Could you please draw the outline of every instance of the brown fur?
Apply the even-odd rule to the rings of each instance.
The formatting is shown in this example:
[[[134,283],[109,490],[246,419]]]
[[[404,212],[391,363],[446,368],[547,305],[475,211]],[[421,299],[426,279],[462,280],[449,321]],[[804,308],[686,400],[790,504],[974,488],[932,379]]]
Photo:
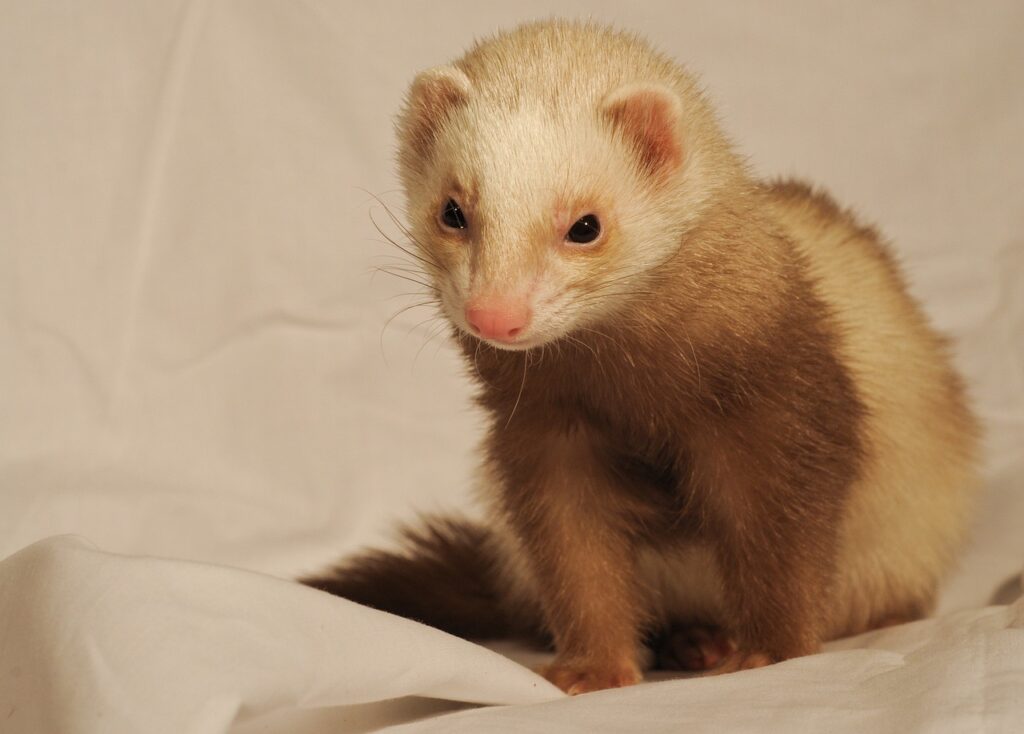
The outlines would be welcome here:
[[[478,400],[492,421],[484,446],[484,496],[492,511],[493,575],[470,563],[474,582],[499,594],[472,593],[522,628],[540,627],[552,636],[558,656],[545,675],[571,693],[628,684],[640,679],[638,648],[644,638],[688,617],[721,626],[739,648],[719,670],[737,670],[815,652],[824,640],[925,613],[963,535],[973,478],[974,424],[940,338],[929,329],[880,238],[825,196],[799,183],[761,184],[751,179],[725,140],[692,79],[634,38],[588,25],[552,23],[527,26],[478,46],[456,65],[419,78],[400,122],[402,175],[410,198],[411,227],[479,389]],[[553,139],[570,123],[590,131],[573,110],[590,105],[605,116],[604,166],[550,191],[532,180],[550,166],[510,174],[502,189],[477,171],[506,176],[491,158],[516,155],[517,113],[527,126],[551,117]],[[536,301],[542,305],[572,292],[579,316],[533,326],[547,341],[524,352],[483,346],[460,322],[461,304],[471,293],[534,288],[543,278],[565,286]],[[427,620],[423,600],[401,600],[404,575],[389,556],[370,555],[347,566],[331,590],[389,609]],[[607,225],[592,249],[559,249],[550,221],[568,221],[591,210]],[[472,225],[447,233],[434,214],[449,196],[457,196]],[[436,550],[448,542],[442,533],[419,545],[432,575],[448,586],[447,573]],[[537,155],[564,150],[566,171],[576,164],[572,148],[523,139]],[[603,172],[619,165],[623,175],[598,187]]]
[[[487,530],[468,522],[445,517],[422,521],[421,527],[403,529],[400,535],[403,550],[399,552],[368,551],[352,558],[323,575],[303,579],[302,583],[376,609],[384,610],[428,624],[464,637],[483,639],[506,637],[513,634],[524,635],[530,632],[507,618],[500,608],[491,580],[497,561],[489,545]]]

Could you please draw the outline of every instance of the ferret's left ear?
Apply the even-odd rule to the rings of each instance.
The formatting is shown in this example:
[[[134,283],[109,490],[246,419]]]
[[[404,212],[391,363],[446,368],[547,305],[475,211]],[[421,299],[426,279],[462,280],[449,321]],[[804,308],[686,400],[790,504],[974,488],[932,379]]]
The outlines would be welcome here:
[[[635,151],[642,169],[650,176],[660,178],[669,176],[683,165],[684,156],[681,101],[671,89],[658,84],[644,83],[634,83],[622,86],[607,95],[602,101],[600,107],[601,114]]]

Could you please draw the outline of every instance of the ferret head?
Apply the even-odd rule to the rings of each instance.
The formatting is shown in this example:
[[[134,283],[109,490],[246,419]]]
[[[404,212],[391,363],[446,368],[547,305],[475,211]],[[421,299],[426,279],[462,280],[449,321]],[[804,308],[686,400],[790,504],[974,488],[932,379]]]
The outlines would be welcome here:
[[[574,35],[598,32],[590,26],[572,26],[544,42],[525,41],[514,33],[484,43],[458,64],[425,71],[415,79],[399,122],[401,172],[406,190],[411,232],[426,261],[444,312],[456,327],[494,346],[514,350],[529,349],[601,323],[643,289],[646,277],[678,252],[685,229],[695,221],[711,189],[696,134],[702,108],[689,111],[679,84],[663,81],[664,69],[642,75],[622,59],[595,59],[581,66],[573,48]],[[700,108],[699,95],[692,90],[689,101]],[[643,47],[647,62],[654,56]]]

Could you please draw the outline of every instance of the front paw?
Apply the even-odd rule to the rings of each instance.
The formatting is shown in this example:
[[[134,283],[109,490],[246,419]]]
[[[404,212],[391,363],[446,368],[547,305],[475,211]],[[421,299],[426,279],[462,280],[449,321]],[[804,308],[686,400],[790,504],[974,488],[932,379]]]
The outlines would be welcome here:
[[[539,671],[545,678],[568,694],[572,695],[606,689],[633,685],[642,681],[642,675],[637,665],[633,662],[621,662],[615,663],[573,660],[574,661],[557,661]]]

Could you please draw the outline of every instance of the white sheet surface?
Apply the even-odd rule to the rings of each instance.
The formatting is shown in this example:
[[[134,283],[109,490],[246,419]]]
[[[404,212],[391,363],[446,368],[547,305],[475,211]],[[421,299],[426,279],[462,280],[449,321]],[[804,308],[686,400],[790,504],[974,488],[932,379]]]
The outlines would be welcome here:
[[[993,592],[1024,563],[1024,44],[1024,8],[1018,3],[824,7],[818,2],[642,4],[521,2],[500,10],[465,3],[81,2],[0,2],[0,559],[0,725],[0,732],[356,732],[432,716],[408,727],[425,731],[759,730],[816,731],[1014,731],[1024,719],[1024,606],[988,607]],[[730,129],[759,172],[802,175],[825,185],[888,233],[930,315],[954,340],[986,429],[986,486],[973,543],[942,599],[939,618],[835,644],[824,654],[730,677],[672,681],[567,700],[528,671],[480,647],[273,578],[309,571],[363,543],[384,541],[389,527],[416,512],[468,508],[473,449],[479,430],[462,367],[424,308],[387,318],[416,299],[410,286],[370,272],[394,254],[370,221],[398,234],[374,195],[400,213],[389,120],[414,72],[458,55],[476,36],[551,12],[620,22],[643,33],[701,74]],[[439,716],[460,705],[407,696],[510,705]]]

